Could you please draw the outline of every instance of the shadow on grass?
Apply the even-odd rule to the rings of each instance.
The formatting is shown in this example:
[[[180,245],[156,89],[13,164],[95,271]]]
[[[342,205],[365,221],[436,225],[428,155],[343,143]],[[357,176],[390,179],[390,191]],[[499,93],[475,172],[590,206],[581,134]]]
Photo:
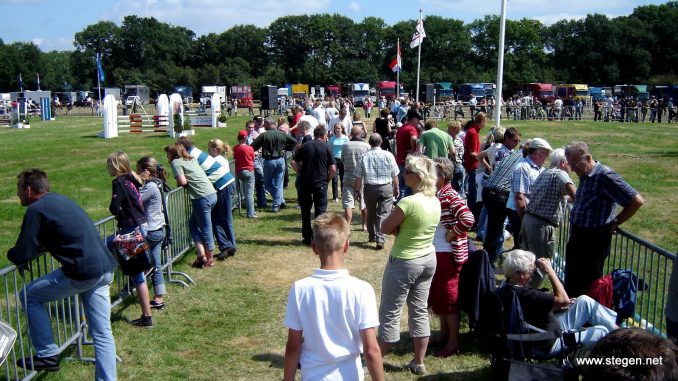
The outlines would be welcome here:
[[[253,361],[266,362],[270,363],[269,367],[281,369],[285,368],[284,367],[284,358],[282,355],[273,353],[263,353],[252,356]]]
[[[470,380],[486,380],[490,379],[491,372],[489,368],[480,368],[478,369],[455,372],[447,372],[432,374],[423,376],[416,379],[422,381],[447,380],[461,380],[465,381]]]

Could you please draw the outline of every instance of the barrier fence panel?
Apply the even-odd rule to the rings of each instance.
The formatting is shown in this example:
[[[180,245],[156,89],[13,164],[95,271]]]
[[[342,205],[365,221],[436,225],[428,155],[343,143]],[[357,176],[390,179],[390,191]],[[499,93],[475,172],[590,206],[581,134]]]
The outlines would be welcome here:
[[[612,238],[610,256],[606,259],[604,274],[608,274],[617,269],[631,269],[638,277],[640,286],[644,282],[648,287],[644,290],[639,286],[634,316],[627,321],[627,326],[637,326],[659,335],[665,336],[666,327],[665,308],[667,300],[669,284],[673,263],[677,255],[619,228],[617,233]],[[567,257],[566,246],[569,235],[569,211],[567,211],[565,218],[557,233],[557,246],[553,266],[560,278],[564,280],[564,270]]]

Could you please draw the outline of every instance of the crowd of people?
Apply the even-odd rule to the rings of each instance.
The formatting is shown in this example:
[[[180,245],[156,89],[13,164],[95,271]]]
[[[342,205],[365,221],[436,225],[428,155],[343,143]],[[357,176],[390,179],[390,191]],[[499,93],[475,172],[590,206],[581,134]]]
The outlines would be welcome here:
[[[301,244],[309,246],[320,258],[320,268],[310,277],[294,283],[289,295],[285,323],[289,327],[283,379],[292,380],[300,363],[303,379],[363,379],[361,352],[373,381],[383,379],[383,357],[400,339],[400,318],[407,305],[409,334],[414,344],[413,357],[404,367],[419,376],[426,373],[425,359],[429,344],[437,348],[435,356],[446,358],[461,352],[459,292],[460,275],[469,255],[470,232],[475,232],[494,267],[502,263],[507,282],[515,289],[529,324],[557,332],[590,324],[583,343],[589,347],[608,333],[619,329],[615,321],[616,313],[587,296],[589,287],[603,275],[603,262],[610,252],[611,237],[618,226],[633,217],[645,200],[613,170],[594,159],[586,143],[578,141],[554,150],[544,138],[536,137],[521,143],[522,134],[515,128],[495,127],[482,139],[488,116],[481,111],[468,121],[451,120],[443,131],[434,120],[423,121],[421,103],[403,100],[389,108],[379,103],[379,116],[369,129],[347,102],[316,101],[293,107],[288,117],[254,116],[237,135],[238,144],[232,148],[219,139],[210,140],[205,153],[185,136],[164,148],[176,185],[185,188],[191,200],[190,235],[197,249],[193,267],[208,268],[237,252],[231,201],[239,180],[247,218],[258,218],[256,210],[277,213],[289,204],[282,194],[289,181],[288,158],[296,175],[295,187],[301,216]],[[146,283],[147,271],[131,275],[143,314],[129,324],[141,327],[153,326],[151,310],[164,308],[165,287],[159,269],[166,222],[161,197],[169,175],[154,157],[142,157],[133,171],[127,155],[119,150],[108,156],[108,173],[113,177],[110,210],[118,222],[118,232],[104,244],[83,210],[71,200],[50,191],[46,173],[36,169],[24,171],[18,176],[18,196],[27,208],[22,231],[8,258],[19,266],[37,256],[44,245],[63,267],[26,285],[26,307],[35,357],[18,360],[21,366],[57,370],[59,362],[44,302],[75,294],[82,294],[97,358],[96,379],[115,379],[115,345],[111,334],[108,288],[115,264],[109,250],[115,250],[117,236],[139,232],[148,247],[154,293],[152,300]],[[377,251],[386,248],[386,235],[396,236],[384,269],[379,307],[371,285],[350,276],[343,267],[355,208],[359,210],[359,229],[367,231],[369,244]],[[554,257],[555,235],[569,201],[572,205],[564,284],[556,275],[549,261]],[[440,318],[440,335],[432,342],[428,308]],[[343,207],[344,214],[327,213],[330,188],[332,199]],[[539,290],[544,278],[548,278],[554,292]],[[230,173],[227,158],[233,155],[236,173]],[[572,170],[580,177],[578,189],[570,177]],[[504,251],[508,237],[513,241],[509,252]],[[676,340],[675,325],[668,335]]]

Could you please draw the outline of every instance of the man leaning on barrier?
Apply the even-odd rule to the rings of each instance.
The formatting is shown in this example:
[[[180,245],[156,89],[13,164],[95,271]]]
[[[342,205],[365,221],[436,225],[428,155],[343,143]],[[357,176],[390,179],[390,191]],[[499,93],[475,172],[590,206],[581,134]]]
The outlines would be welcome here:
[[[59,350],[54,338],[46,303],[66,298],[79,294],[83,303],[91,337],[93,338],[96,361],[95,380],[116,380],[116,350],[110,322],[110,296],[109,289],[116,263],[100,237],[92,221],[82,208],[69,198],[50,191],[46,173],[38,169],[30,169],[18,174],[17,193],[22,205],[27,207],[20,233],[15,246],[8,251],[8,259],[19,267],[38,257],[46,250],[63,266],[34,280],[20,292],[22,304],[27,314],[29,335],[36,352],[36,356],[19,359],[16,364],[27,369],[55,371],[59,369]]]

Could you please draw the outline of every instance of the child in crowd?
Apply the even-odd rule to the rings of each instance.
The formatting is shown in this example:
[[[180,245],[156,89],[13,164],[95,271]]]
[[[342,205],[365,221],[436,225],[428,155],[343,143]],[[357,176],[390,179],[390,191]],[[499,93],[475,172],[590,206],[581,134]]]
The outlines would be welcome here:
[[[112,195],[109,210],[116,219],[118,227],[117,234],[125,234],[133,232],[139,226],[142,233],[146,237],[148,227],[140,191],[142,181],[138,174],[132,171],[128,156],[125,152],[117,151],[110,154],[107,159],[107,165],[108,173],[115,178],[112,183]],[[140,318],[130,321],[131,325],[139,327],[153,327],[149,293],[144,273],[142,272],[131,277],[135,285],[142,314]],[[107,242],[110,251],[113,247],[113,237],[108,237]]]
[[[376,336],[376,328],[379,324],[375,294],[373,289],[368,283],[350,276],[347,270],[343,269],[344,259],[349,246],[348,238],[350,229],[344,217],[335,213],[324,213],[316,218],[313,223],[313,252],[320,258],[320,268],[311,276],[295,282],[290,291],[287,307],[285,323],[289,329],[285,355],[283,380],[290,381],[294,380],[297,367],[300,362],[302,380],[338,379],[351,380],[364,380],[364,374],[359,353],[364,352],[366,364],[372,381],[384,380],[383,363]]]
[[[167,189],[166,180],[167,172],[153,157],[145,156],[137,161],[137,172],[144,182],[140,190],[147,222],[148,226],[148,230],[145,239],[149,247],[150,259],[154,269],[152,277],[154,292],[154,299],[150,301],[150,307],[157,309],[164,309],[165,305],[162,295],[166,294],[166,289],[161,268],[161,256],[162,244],[165,238],[166,233],[165,228],[166,223],[163,209],[162,190]]]

